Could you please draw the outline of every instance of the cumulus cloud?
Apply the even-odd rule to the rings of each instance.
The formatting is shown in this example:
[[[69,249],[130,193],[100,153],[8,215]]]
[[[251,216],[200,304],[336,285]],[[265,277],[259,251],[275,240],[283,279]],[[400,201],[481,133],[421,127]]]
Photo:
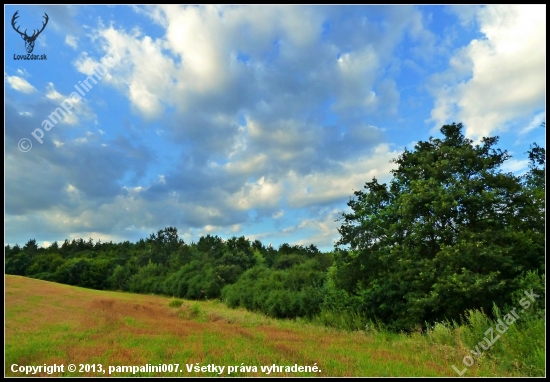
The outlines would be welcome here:
[[[188,191],[200,185],[207,188],[200,195],[227,195],[238,209],[271,206],[280,198],[282,179],[316,171],[321,173],[338,161],[369,150],[381,141],[381,130],[356,123],[338,126],[324,126],[316,116],[320,104],[331,97],[339,97],[334,111],[358,106],[368,113],[386,106],[394,112],[399,95],[392,80],[377,81],[378,71],[390,55],[380,55],[371,44],[383,45],[374,38],[366,45],[358,40],[358,49],[350,49],[339,58],[332,44],[320,44],[323,16],[321,9],[302,7],[203,7],[161,6],[136,9],[167,29],[164,38],[154,40],[136,30],[128,32],[111,27],[98,29],[97,35],[106,54],[117,56],[117,63],[106,80],[126,94],[130,102],[143,114],[153,118],[163,113],[163,105],[175,107],[178,121],[166,126],[179,142],[196,142],[187,146],[188,153],[181,158],[189,164],[167,176],[168,183],[165,188],[156,187],[147,191],[150,196],[174,191],[194,199]],[[84,62],[91,66],[100,62],[83,56],[78,69],[84,73]],[[215,189],[214,177],[224,182],[224,191]],[[182,172],[200,174],[201,180],[191,180]],[[331,58],[328,65],[318,55]],[[235,123],[239,117],[244,119],[244,124]],[[378,33],[378,38],[386,38],[384,34]]]
[[[267,180],[262,176],[257,182],[250,183],[246,183],[238,193],[234,195],[234,204],[237,208],[245,210],[261,207],[276,207],[279,203],[282,196],[282,185],[278,183],[274,183]]]
[[[9,84],[11,88],[17,91],[28,94],[35,92],[37,89],[27,81],[24,79],[18,76],[11,76],[5,75],[5,81]]]
[[[6,210],[11,234],[33,230],[55,237],[62,233],[100,238],[138,238],[167,225],[177,226],[185,238],[192,239],[207,233],[235,234],[274,218],[279,237],[291,239],[297,231],[311,237],[300,242],[331,246],[336,233],[334,221],[338,210],[354,192],[374,177],[384,180],[393,166],[388,161],[399,154],[389,142],[379,116],[398,115],[401,90],[394,75],[399,71],[399,60],[394,53],[407,35],[414,56],[404,65],[425,71],[430,58],[448,49],[426,27],[427,19],[416,7],[204,6],[162,5],[132,8],[138,18],[108,22],[96,16],[94,25],[84,25],[86,37],[74,30],[62,34],[66,49],[78,47],[81,52],[71,64],[76,78],[91,76],[100,64],[107,68],[93,100],[91,94],[76,104],[73,115],[64,119],[71,129],[52,128],[46,140],[23,159],[15,147],[23,132],[29,133],[69,95],[61,81],[41,77],[47,88],[38,98],[24,97],[37,90],[19,75],[5,79],[23,100],[12,98],[6,103]],[[445,119],[468,92],[468,86],[455,84],[476,69],[475,48],[458,50],[449,70],[437,78],[451,83],[441,95],[435,116]],[[69,25],[75,8],[61,14],[63,23]],[[489,28],[486,35],[500,47],[502,43]],[[301,210],[300,222],[292,221]],[[267,237],[262,233],[248,236]]]
[[[332,143],[323,139],[318,120],[303,120],[304,109],[314,116],[316,104],[336,89],[331,77],[338,69],[336,56],[331,47],[323,48],[318,44],[324,16],[314,8],[290,7],[199,7],[163,6],[138,9],[165,27],[165,37],[153,39],[137,28],[127,30],[100,26],[94,33],[106,55],[96,60],[85,50],[74,64],[79,72],[88,75],[109,56],[115,59],[103,81],[123,93],[139,114],[151,119],[160,117],[169,106],[177,109],[174,121],[165,127],[180,142],[190,142],[182,156],[187,165],[173,169],[160,181],[124,193],[116,185],[126,166],[112,166],[110,154],[117,151],[116,141],[97,147],[93,137],[85,135],[68,140],[62,137],[51,138],[57,156],[50,155],[50,163],[58,163],[62,158],[71,164],[50,178],[62,180],[56,188],[46,184],[40,187],[63,195],[63,202],[52,196],[47,202],[35,201],[20,186],[31,181],[20,172],[11,172],[8,177],[15,183],[9,201],[11,213],[22,213],[36,209],[63,209],[56,224],[73,226],[72,231],[101,230],[112,224],[129,226],[137,221],[152,227],[163,222],[191,228],[234,226],[246,219],[245,210],[258,209],[281,217],[277,207],[286,191],[285,176],[293,183],[297,174],[307,174],[317,165],[317,176],[322,176],[323,167],[354,152],[353,143],[371,146],[380,140],[380,133],[373,128],[340,127],[347,132]],[[343,70],[343,79],[338,91],[342,94],[369,94],[375,79],[372,69],[362,70],[361,65],[372,60],[376,70],[381,61],[370,47],[359,51],[357,60]],[[54,102],[60,102],[67,97],[49,83],[45,97]],[[313,52],[332,55],[332,66],[324,67]],[[9,77],[8,81],[13,87],[27,83],[18,77]],[[78,124],[77,114],[65,118],[65,123]],[[353,75],[371,76],[358,85]],[[66,43],[74,47],[77,39],[67,35]],[[324,148],[329,156],[320,159],[318,150]],[[240,114],[246,120],[243,126],[235,121]],[[83,167],[93,165],[97,171],[82,171]],[[83,112],[93,115],[83,102]],[[117,222],[123,213],[126,223]],[[297,76],[288,75],[290,67]],[[333,195],[342,198],[342,192]],[[78,206],[73,212],[66,210]]]
[[[449,72],[434,78],[432,93],[437,97],[431,116],[437,127],[454,119],[465,123],[467,137],[478,139],[485,136],[490,136],[493,132],[505,130],[510,122],[519,117],[528,117],[539,109],[544,107],[545,90],[546,42],[546,13],[545,5],[491,5],[476,8],[475,17],[484,38],[472,40],[469,45],[458,50],[450,62]],[[462,20],[466,20],[470,16],[460,13]]]
[[[6,104],[6,150],[5,155],[6,169],[5,174],[6,182],[6,213],[17,215],[31,214],[41,211],[53,210],[64,211],[94,208],[121,193],[118,181],[130,171],[141,175],[152,157],[150,149],[138,144],[128,142],[125,138],[119,137],[106,141],[108,145],[102,145],[101,135],[89,131],[73,130],[77,135],[71,139],[65,135],[67,131],[57,127],[52,128],[41,144],[35,141],[32,151],[23,155],[17,148],[17,143],[22,137],[31,133],[41,122],[41,117],[51,111],[50,102],[33,105],[32,116],[21,115],[10,103]],[[50,93],[59,94],[52,88]]]
[[[388,144],[381,144],[374,148],[370,154],[357,159],[340,162],[330,171],[326,171],[317,173],[314,172],[305,176],[299,177],[294,172],[290,173],[287,179],[290,191],[288,195],[288,201],[290,206],[299,208],[316,205],[329,204],[346,199],[353,194],[353,190],[358,190],[362,188],[365,182],[370,180],[374,177],[381,179],[387,177],[390,172],[394,167],[390,160],[398,156],[398,152],[390,151]]]

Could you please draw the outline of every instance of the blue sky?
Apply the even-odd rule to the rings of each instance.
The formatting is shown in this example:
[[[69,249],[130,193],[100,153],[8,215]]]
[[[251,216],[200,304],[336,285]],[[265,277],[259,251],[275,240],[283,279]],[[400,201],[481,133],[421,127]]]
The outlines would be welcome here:
[[[476,141],[485,136],[500,136],[499,146],[513,154],[504,169],[521,175],[528,169],[526,152],[533,141],[544,145],[546,62],[546,9],[545,5],[515,6],[5,6],[5,244],[24,244],[33,237],[42,245],[74,238],[133,242],[167,226],[176,226],[185,242],[197,241],[201,235],[243,236],[270,244],[312,244],[329,251],[339,237],[337,220],[353,193],[374,177],[382,181],[390,180],[391,160],[418,141],[440,136],[439,128],[446,123],[463,122],[466,136]],[[26,44],[10,24],[18,10],[17,27],[28,34],[41,28],[46,12],[50,20],[36,40],[33,55],[46,55],[47,60],[22,60]]]

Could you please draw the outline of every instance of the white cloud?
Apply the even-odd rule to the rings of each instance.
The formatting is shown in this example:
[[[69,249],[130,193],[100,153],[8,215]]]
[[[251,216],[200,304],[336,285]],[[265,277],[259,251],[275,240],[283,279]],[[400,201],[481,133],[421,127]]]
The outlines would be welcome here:
[[[248,225],[270,222],[278,228],[293,225],[280,234],[289,236],[298,231],[311,235],[302,241],[331,246],[335,234],[335,209],[374,176],[384,181],[393,165],[388,162],[400,153],[390,150],[383,130],[372,125],[381,113],[398,113],[400,88],[392,76],[399,72],[395,50],[407,34],[418,49],[415,58],[440,53],[437,37],[426,29],[421,11],[411,7],[380,8],[378,16],[370,17],[370,8],[351,10],[346,7],[254,6],[163,6],[133,7],[140,19],[127,18],[122,24],[117,21],[88,30],[92,45],[71,64],[80,74],[91,75],[100,63],[109,67],[96,91],[106,96],[102,104],[83,98],[72,115],[94,117],[91,105],[105,113],[104,127],[95,134],[78,135],[57,129],[49,142],[51,148],[41,160],[59,173],[51,174],[34,162],[27,165],[32,171],[20,171],[21,165],[14,166],[10,176],[10,200],[6,203],[13,213],[31,213],[38,219],[31,228],[50,227],[72,234],[96,232],[147,233],[168,225],[178,226],[187,239],[210,233],[234,234]],[[38,189],[50,190],[52,197],[31,197],[37,181],[25,176],[42,171],[50,185]],[[46,90],[47,108],[68,98],[51,83]],[[453,66],[452,80],[470,73],[473,66],[459,58]],[[138,117],[125,115],[126,106],[110,102],[116,98],[103,84],[122,94]],[[66,45],[84,47],[72,34],[66,37]],[[150,30],[142,15],[146,15],[161,27]],[[424,72],[429,69],[411,60],[406,64]],[[32,119],[13,114],[16,124]],[[128,135],[139,145],[131,145],[120,137]],[[150,149],[155,154],[139,156]],[[102,51],[102,56],[94,57],[94,51]],[[106,65],[108,57],[113,57],[112,65]],[[68,184],[74,188],[59,189]]]
[[[301,222],[299,226],[302,229],[307,229],[313,232],[295,243],[297,245],[302,245],[306,246],[312,244],[316,245],[318,247],[322,247],[331,248],[339,238],[340,236],[337,230],[340,227],[341,223],[337,221],[341,216],[341,210],[335,209],[323,211],[314,219],[307,219]]]
[[[312,213],[315,217],[301,220],[298,224],[286,227],[276,232],[255,234],[250,236],[254,239],[261,239],[265,238],[276,239],[281,241],[288,242],[293,245],[299,245],[308,246],[311,244],[330,250],[339,238],[339,234],[337,230],[340,226],[340,222],[338,220],[341,216],[341,210],[336,208],[329,209],[324,208]],[[295,241],[289,238],[297,236],[303,237]]]
[[[456,52],[450,63],[450,73],[439,78],[438,88],[432,90],[437,99],[431,115],[437,126],[456,120],[464,123],[467,137],[478,139],[499,130],[505,130],[510,122],[517,118],[529,116],[538,109],[544,107],[545,88],[546,44],[546,12],[545,5],[497,5],[477,8],[476,19],[485,38],[478,40],[472,40],[468,46]],[[443,82],[455,76],[458,80],[470,68],[470,78],[453,83]]]
[[[449,10],[453,13],[457,15],[462,25],[462,26],[466,27],[472,25],[476,20],[476,15],[479,10],[480,6],[472,5],[452,5],[448,6]]]
[[[284,211],[282,210],[280,210],[272,214],[272,218],[274,219],[278,219],[282,217],[283,215],[284,217]]]
[[[290,188],[287,196],[289,205],[295,208],[301,208],[314,205],[332,203],[343,200],[352,195],[354,190],[362,189],[365,183],[375,177],[378,179],[383,179],[389,176],[391,170],[395,165],[389,161],[399,155],[396,151],[390,151],[388,144],[380,144],[369,155],[339,163],[334,170],[320,173],[313,172],[304,176],[299,176],[293,172],[290,173],[287,179]]]
[[[224,165],[225,170],[229,174],[235,175],[244,174],[262,173],[269,161],[269,157],[264,153],[260,153],[244,160],[229,162]],[[238,152],[241,154],[243,152]]]
[[[229,7],[164,5],[143,8],[135,7],[136,12],[147,15],[165,29],[165,36],[154,40],[137,30],[129,32],[111,27],[102,27],[94,33],[94,38],[101,42],[105,54],[117,57],[115,66],[106,77],[107,81],[123,91],[138,111],[151,118],[159,117],[166,106],[172,106],[182,113],[192,111],[194,105],[203,102],[203,98],[230,94],[237,99],[223,99],[224,103],[245,103],[247,99],[231,93],[236,90],[257,96],[255,109],[259,112],[263,104],[269,110],[293,96],[297,89],[289,91],[288,86],[294,81],[292,73],[297,77],[301,76],[313,85],[301,90],[307,97],[301,97],[305,103],[311,97],[322,97],[324,93],[335,90],[338,100],[334,107],[340,110],[357,106],[371,112],[383,107],[394,113],[400,95],[391,81],[384,82],[379,89],[374,88],[381,80],[382,68],[392,58],[391,52],[409,24],[416,38],[424,43],[429,33],[423,27],[420,13],[410,8],[403,8],[391,14],[399,21],[399,25],[367,43],[363,40],[357,40],[357,45],[343,52],[332,43],[320,43],[323,23],[327,16],[327,9],[319,7],[283,6],[233,6]],[[84,73],[85,54],[76,67]],[[417,15],[413,24],[406,15]],[[239,57],[248,57],[248,63],[241,62]],[[370,29],[380,27],[373,24]],[[329,56],[333,62],[327,64]],[[342,53],[339,60],[335,56]]]
[[[46,97],[52,100],[57,101],[62,101],[67,98],[62,95],[55,88],[54,84],[50,81],[47,85],[47,90]]]
[[[65,39],[65,43],[74,49],[77,49],[78,47],[78,38],[75,36],[71,35],[67,35]]]
[[[47,98],[55,102],[58,106],[62,103],[66,102],[66,104],[72,106],[67,110],[70,112],[59,112],[58,115],[65,115],[59,122],[71,125],[77,125],[81,122],[80,118],[88,120],[95,120],[96,116],[91,107],[87,105],[84,97],[81,97],[77,92],[77,97],[72,97],[70,95],[64,95],[57,91],[53,83],[49,82],[46,87],[46,98]],[[57,110],[65,110],[58,107],[51,110],[52,115]]]
[[[261,177],[257,182],[247,182],[242,189],[231,198],[232,200],[231,204],[240,209],[245,210],[256,208],[267,208],[274,207],[278,205],[283,192],[283,188],[281,183],[273,182],[265,179],[265,177]]]
[[[347,53],[338,58],[337,63],[339,71],[341,84],[339,99],[336,108],[344,108],[357,106],[365,108],[370,111],[374,110],[377,104],[376,94],[372,90],[376,75],[380,65],[379,58],[375,50],[370,46],[359,52]]]
[[[153,40],[148,36],[142,37],[138,30],[131,34],[116,30],[112,27],[98,31],[96,38],[101,37],[104,41],[103,48],[107,54],[98,61],[91,59],[84,51],[75,64],[77,70],[85,74],[90,75],[100,63],[109,68],[102,81],[112,85],[123,91],[137,110],[147,118],[157,117],[165,110],[161,100],[165,99],[166,103],[173,104],[170,90],[176,90],[169,87],[173,86],[171,74],[175,66],[169,57],[165,57],[162,53],[164,42],[159,40]]]
[[[5,75],[5,80],[10,86],[12,88],[17,91],[28,94],[35,92],[37,89],[24,79],[20,77],[16,76],[11,76]]]
[[[510,172],[514,173],[523,172],[528,168],[529,160],[520,160],[510,159],[503,163],[502,167],[501,167],[504,172]]]
[[[522,129],[521,129],[519,133],[520,135],[524,135],[533,130],[541,126],[542,123],[545,122],[545,112],[541,112],[534,117],[529,124]]]

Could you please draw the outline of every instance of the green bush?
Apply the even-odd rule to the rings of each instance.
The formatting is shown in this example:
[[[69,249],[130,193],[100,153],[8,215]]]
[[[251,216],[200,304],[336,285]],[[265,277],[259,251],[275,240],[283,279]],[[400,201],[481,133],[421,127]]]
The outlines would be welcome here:
[[[129,283],[129,291],[136,293],[153,293],[160,294],[164,293],[164,288],[163,281],[166,276],[166,270],[164,266],[154,263],[149,263],[147,266],[141,267],[137,273],[130,278]]]
[[[174,299],[170,301],[169,304],[170,307],[178,308],[183,305],[183,301],[179,299]]]
[[[198,303],[196,303],[191,306],[191,312],[193,316],[198,317],[201,315],[202,311],[201,307],[200,306]]]
[[[457,345],[456,340],[454,333],[456,326],[448,322],[437,322],[433,325],[427,327],[426,331],[426,335],[430,343],[450,346],[453,347]]]
[[[235,284],[225,286],[222,291],[222,299],[228,306],[233,308],[241,306],[247,309],[261,312],[279,318],[313,317],[319,313],[323,298],[323,293],[319,285],[323,284],[325,277],[325,272],[316,270],[309,266],[317,260],[311,260],[307,262],[296,265],[289,269],[270,269],[263,266],[255,266],[244,273]]]
[[[323,309],[319,314],[312,319],[313,322],[316,322],[326,326],[348,331],[356,331],[368,329],[370,331],[375,330],[376,326],[371,323],[363,314],[349,310],[343,311],[338,311],[327,309]]]

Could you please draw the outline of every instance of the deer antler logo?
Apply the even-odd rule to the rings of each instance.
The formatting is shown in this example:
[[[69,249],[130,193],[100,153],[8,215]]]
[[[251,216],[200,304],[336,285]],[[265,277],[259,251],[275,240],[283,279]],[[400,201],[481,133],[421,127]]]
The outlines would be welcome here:
[[[40,34],[45,28],[49,20],[48,16],[45,12],[45,20],[42,27],[39,31],[35,30],[33,34],[30,36],[27,35],[27,30],[23,33],[19,31],[19,29],[15,24],[18,17],[18,11],[16,11],[12,18],[11,24],[15,31],[19,33],[25,42],[25,46],[27,53],[32,53],[34,48],[35,41]]]

